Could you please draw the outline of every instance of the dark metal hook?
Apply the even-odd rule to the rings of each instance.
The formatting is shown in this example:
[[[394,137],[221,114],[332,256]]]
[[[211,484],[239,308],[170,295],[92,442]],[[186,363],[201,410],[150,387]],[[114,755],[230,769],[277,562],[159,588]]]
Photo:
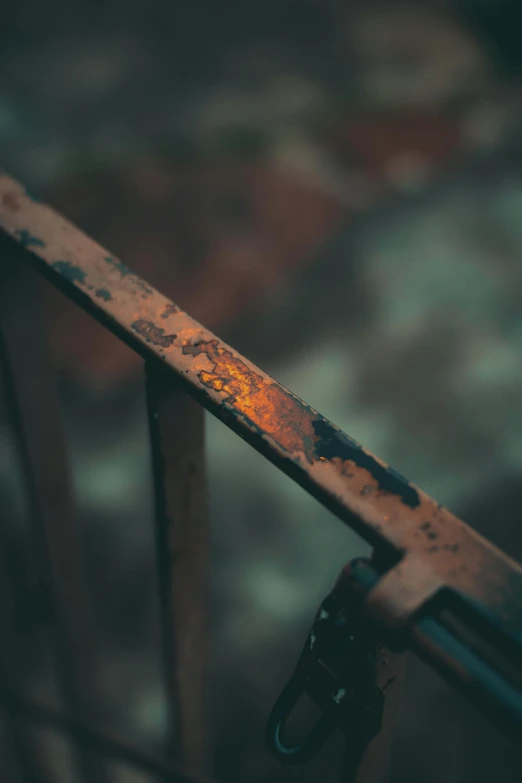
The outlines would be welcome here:
[[[270,714],[267,724],[267,743],[272,754],[280,761],[287,764],[298,764],[309,760],[321,749],[336,728],[336,721],[329,715],[323,714],[305,737],[302,743],[298,745],[286,745],[282,739],[282,735],[289,717],[305,690],[305,682],[293,676],[278,698]]]

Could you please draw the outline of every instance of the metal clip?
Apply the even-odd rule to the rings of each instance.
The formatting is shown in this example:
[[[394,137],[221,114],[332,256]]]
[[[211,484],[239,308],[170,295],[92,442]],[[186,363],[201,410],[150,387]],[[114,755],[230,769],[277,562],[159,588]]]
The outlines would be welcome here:
[[[330,716],[323,714],[306,736],[302,743],[298,745],[288,745],[283,742],[282,735],[289,717],[305,691],[306,684],[293,676],[278,698],[270,714],[267,724],[267,741],[272,754],[280,761],[287,764],[298,764],[309,760],[320,750],[336,728],[336,723]]]
[[[325,743],[336,728],[341,729],[347,737],[352,765],[355,770],[366,745],[380,731],[384,699],[382,692],[376,687],[375,658],[375,641],[366,634],[357,619],[357,611],[348,604],[342,574],[334,589],[321,604],[293,675],[276,702],[267,722],[267,742],[272,754],[283,763],[296,764],[310,759]],[[322,709],[322,715],[299,745],[286,745],[282,737],[287,721],[298,702],[305,693]]]

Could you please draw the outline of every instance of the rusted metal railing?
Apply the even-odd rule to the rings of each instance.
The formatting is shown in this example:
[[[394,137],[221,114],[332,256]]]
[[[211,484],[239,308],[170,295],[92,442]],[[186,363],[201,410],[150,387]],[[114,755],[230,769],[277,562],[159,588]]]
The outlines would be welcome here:
[[[166,677],[175,746],[180,763],[194,775],[206,772],[204,697],[205,606],[208,538],[204,491],[203,405],[371,544],[376,555],[372,564],[358,563],[349,571],[354,591],[360,594],[361,614],[385,643],[399,650],[412,648],[451,681],[463,687],[518,732],[522,721],[522,694],[507,672],[506,661],[520,673],[522,642],[522,567],[338,429],[334,425],[191,318],[122,263],[50,208],[34,201],[17,182],[4,175],[0,179],[1,256],[4,267],[13,273],[28,266],[38,271],[143,357],[146,363],[149,415],[155,471],[157,533]],[[62,685],[68,719],[24,703],[3,678],[0,700],[6,709],[36,721],[46,720],[77,740],[84,754],[78,759],[85,777],[92,779],[93,747],[160,774],[184,780],[181,770],[99,735],[88,725],[92,717],[87,698],[95,653],[89,631],[89,608],[74,532],[72,506],[69,502],[54,511],[53,496],[69,497],[64,459],[55,422],[56,399],[49,383],[44,384],[45,403],[52,415],[47,422],[38,421],[33,409],[34,379],[19,355],[22,344],[35,355],[42,379],[48,374],[42,351],[20,325],[34,323],[33,313],[11,312],[8,294],[2,317],[2,337],[6,358],[4,372],[11,389],[21,448],[51,582],[59,609],[58,638],[67,675]],[[401,661],[381,648],[381,685],[387,687],[382,728],[366,749],[357,774],[357,783],[384,780],[400,682]],[[54,469],[42,453],[42,443],[54,443]],[[462,629],[473,632],[474,643],[462,636]],[[485,647],[494,648],[495,656],[483,655]]]

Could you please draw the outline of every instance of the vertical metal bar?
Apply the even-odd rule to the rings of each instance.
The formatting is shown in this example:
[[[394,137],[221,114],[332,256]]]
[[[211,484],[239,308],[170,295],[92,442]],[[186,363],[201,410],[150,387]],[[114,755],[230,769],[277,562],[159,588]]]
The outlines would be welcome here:
[[[204,441],[204,412],[159,365],[148,363],[146,367],[148,405],[156,502],[156,522],[159,582],[163,629],[163,650],[173,742],[180,761],[193,773],[202,774],[206,772],[207,749],[204,686],[206,647],[206,616],[209,524],[207,510]]]
[[[17,260],[12,265],[0,241],[0,357],[10,418],[16,435],[29,498],[29,510],[41,565],[51,587],[55,604],[55,624],[58,679],[65,706],[75,715],[86,720],[90,714],[95,682],[95,626],[77,534],[75,529],[71,483],[61,420],[59,401],[38,309],[38,298],[33,275]],[[105,765],[98,758],[86,753],[79,753],[78,763],[83,781],[98,781],[105,780]]]
[[[406,654],[393,652],[387,648],[381,646],[377,659],[377,684],[385,693],[384,711],[381,731],[367,747],[354,780],[353,771],[346,765],[341,778],[342,783],[385,783],[389,777],[394,738],[397,726],[397,720],[404,683]]]
[[[14,783],[51,783],[52,778],[47,767],[43,751],[41,736],[36,735],[33,727],[25,725],[10,714],[0,716],[3,738],[13,759],[13,768],[8,779]],[[4,544],[4,536],[1,530],[0,538],[0,687],[5,682],[13,689],[19,692],[24,690],[23,674],[20,670],[19,659],[21,651],[20,637],[12,621],[14,600],[5,564],[8,552]]]

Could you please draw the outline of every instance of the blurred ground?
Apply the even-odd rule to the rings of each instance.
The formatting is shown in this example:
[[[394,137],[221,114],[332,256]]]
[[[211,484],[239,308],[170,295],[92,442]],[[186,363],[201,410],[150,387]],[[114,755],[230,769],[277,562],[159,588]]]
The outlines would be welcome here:
[[[3,165],[126,261],[134,269],[345,430],[518,557],[522,556],[518,517],[522,455],[522,307],[522,155],[518,48],[512,41],[516,14],[511,3],[377,2],[151,3],[123,2],[7,1],[0,33],[0,155]],[[208,442],[213,539],[212,704],[216,774],[227,780],[334,780],[335,754],[327,749],[315,765],[282,772],[264,751],[263,724],[272,702],[290,671],[316,606],[344,563],[364,545],[221,425],[208,419]],[[149,459],[140,361],[46,286],[42,288],[72,453],[81,529],[106,652],[100,683],[100,720],[159,744],[165,716],[159,673]],[[428,673],[413,663],[392,780],[402,783],[519,781],[521,755]],[[23,511],[14,491],[12,450],[5,425],[0,443],[0,497],[16,558],[24,558],[20,528]],[[33,656],[27,663],[28,679],[46,681]],[[20,600],[34,600],[35,587],[21,580]],[[37,638],[41,627],[35,620],[27,638]]]

